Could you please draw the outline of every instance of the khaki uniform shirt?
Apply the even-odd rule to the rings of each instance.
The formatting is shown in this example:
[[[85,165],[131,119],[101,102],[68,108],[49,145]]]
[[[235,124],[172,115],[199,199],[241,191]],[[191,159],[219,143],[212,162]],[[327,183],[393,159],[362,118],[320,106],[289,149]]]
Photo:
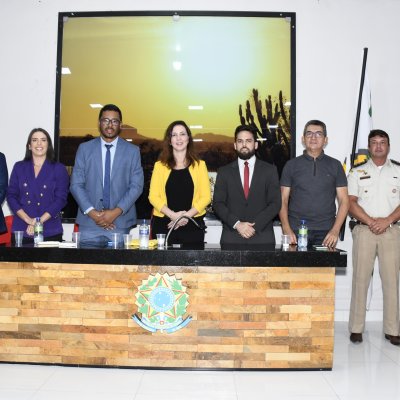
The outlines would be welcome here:
[[[355,167],[350,170],[348,177],[348,193],[349,195],[358,197],[358,203],[370,217],[376,218],[381,217],[386,217],[393,212],[394,209],[400,205],[400,167],[399,163],[387,159],[386,163],[381,167],[376,166],[370,158],[367,162]]]

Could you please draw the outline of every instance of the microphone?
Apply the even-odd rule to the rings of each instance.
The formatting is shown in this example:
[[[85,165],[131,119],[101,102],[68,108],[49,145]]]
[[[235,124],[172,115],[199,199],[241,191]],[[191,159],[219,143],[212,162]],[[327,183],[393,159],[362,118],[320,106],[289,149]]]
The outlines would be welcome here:
[[[205,224],[201,225],[191,217],[184,215],[181,216],[175,220],[172,226],[169,230],[166,237],[165,242],[165,249],[168,249],[168,240],[171,233],[174,229],[177,224],[180,220],[185,218],[186,219],[192,222],[198,229],[202,230],[206,230],[206,228]]]

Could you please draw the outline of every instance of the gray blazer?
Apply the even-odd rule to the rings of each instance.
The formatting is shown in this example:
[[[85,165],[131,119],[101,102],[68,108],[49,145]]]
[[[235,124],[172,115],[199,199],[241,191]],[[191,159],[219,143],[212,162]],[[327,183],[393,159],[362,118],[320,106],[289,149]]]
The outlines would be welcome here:
[[[136,224],[136,213],[135,202],[142,192],[143,188],[143,170],[141,164],[140,152],[138,147],[128,142],[121,138],[119,138],[113,161],[111,176],[111,185],[110,208],[120,207],[124,212],[114,221],[117,228],[127,229]],[[79,206],[76,222],[80,225],[93,228],[97,226],[91,218],[83,213],[89,208],[92,207],[99,210],[103,208],[102,202],[103,192],[103,181],[101,145],[101,138],[96,138],[88,142],[81,144],[78,149],[71,178],[70,190]]]
[[[249,194],[247,200],[245,198],[237,160],[219,169],[214,190],[213,205],[214,210],[223,223],[223,229],[220,244],[275,244],[275,238],[273,230],[273,220],[280,210],[281,202],[280,186],[276,167],[257,159],[255,163]],[[255,222],[255,227],[256,233],[251,239],[243,239],[233,227],[237,221]]]

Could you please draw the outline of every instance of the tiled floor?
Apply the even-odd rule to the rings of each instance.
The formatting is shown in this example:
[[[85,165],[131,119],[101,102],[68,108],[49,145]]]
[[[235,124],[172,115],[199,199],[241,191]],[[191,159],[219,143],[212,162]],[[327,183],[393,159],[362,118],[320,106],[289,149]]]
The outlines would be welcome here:
[[[137,370],[121,369],[85,368],[0,364],[0,400],[82,400],[151,400],[156,399],[171,400],[249,400],[310,400],[389,400],[400,399],[400,348],[392,345],[384,339],[379,322],[367,323],[367,332],[364,336],[364,343],[355,345],[349,342],[346,323],[336,323],[334,366],[332,371],[301,372],[273,371],[253,372]]]

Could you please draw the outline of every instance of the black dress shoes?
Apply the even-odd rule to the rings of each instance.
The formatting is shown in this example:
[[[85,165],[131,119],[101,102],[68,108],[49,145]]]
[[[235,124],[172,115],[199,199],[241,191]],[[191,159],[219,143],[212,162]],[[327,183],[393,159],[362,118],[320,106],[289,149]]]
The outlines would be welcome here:
[[[385,334],[385,338],[390,341],[390,343],[397,346],[400,345],[400,336],[394,336],[387,334]]]
[[[359,343],[363,342],[363,340],[362,333],[351,333],[350,337],[350,341],[353,343],[358,343],[359,341]]]

